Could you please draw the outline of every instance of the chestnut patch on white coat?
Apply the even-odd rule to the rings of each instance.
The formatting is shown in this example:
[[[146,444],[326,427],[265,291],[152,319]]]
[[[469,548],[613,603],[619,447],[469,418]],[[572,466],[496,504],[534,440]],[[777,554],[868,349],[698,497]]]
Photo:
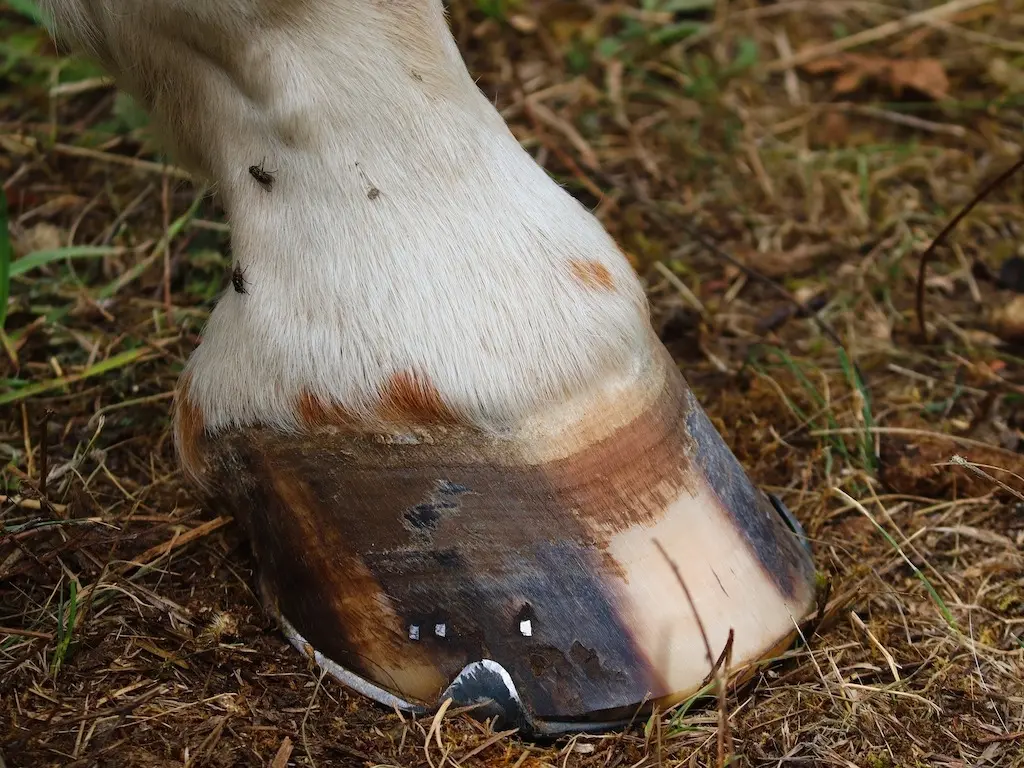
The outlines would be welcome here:
[[[206,426],[202,412],[193,400],[190,392],[191,378],[186,374],[180,378],[176,389],[173,406],[173,422],[175,443],[182,469],[192,482],[200,484],[205,468],[204,446]]]
[[[426,376],[411,371],[404,371],[393,375],[388,379],[382,391],[379,412],[384,421],[396,424],[422,426],[439,423],[458,424],[458,416],[446,405],[437,389]]]
[[[614,290],[614,281],[608,268],[600,262],[585,260],[571,260],[570,267],[573,275],[578,281],[591,290],[601,290],[610,291]]]
[[[323,398],[304,389],[297,401],[297,409],[300,421],[304,426],[314,429],[329,427],[352,429],[355,420],[351,413],[343,407],[335,403],[328,402]]]

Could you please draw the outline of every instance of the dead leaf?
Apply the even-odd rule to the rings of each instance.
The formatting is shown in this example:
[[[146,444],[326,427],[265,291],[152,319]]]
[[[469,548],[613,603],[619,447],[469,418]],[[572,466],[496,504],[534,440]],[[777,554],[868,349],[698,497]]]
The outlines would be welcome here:
[[[848,56],[833,56],[831,57],[824,57],[807,62],[801,68],[810,75],[818,75],[834,71],[845,69],[848,65]]]
[[[833,72],[839,73],[833,84],[833,90],[837,95],[855,91],[869,79],[888,86],[898,96],[904,90],[910,88],[939,101],[948,95],[950,84],[941,61],[932,58],[904,59],[892,59],[848,53],[809,62],[802,67],[808,74],[817,75]]]
[[[904,88],[912,88],[936,100],[941,100],[948,96],[950,84],[942,63],[938,59],[924,58],[918,59],[895,60],[890,63],[889,72],[890,82],[897,94]]]

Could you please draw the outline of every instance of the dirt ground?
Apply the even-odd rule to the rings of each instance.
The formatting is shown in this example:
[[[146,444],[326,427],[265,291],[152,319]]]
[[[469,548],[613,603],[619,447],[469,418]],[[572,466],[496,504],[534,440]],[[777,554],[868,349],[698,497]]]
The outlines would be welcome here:
[[[713,419],[756,481],[783,498],[805,526],[832,591],[820,621],[803,642],[727,697],[726,762],[755,766],[1024,766],[1024,301],[1022,172],[991,192],[954,230],[929,265],[924,291],[927,338],[919,330],[915,294],[921,253],[960,208],[1021,156],[1024,139],[1024,1],[646,0],[642,2],[463,0],[451,3],[451,22],[472,71],[529,151],[596,213],[630,254],[648,287],[658,329]],[[715,698],[691,702],[618,733],[535,746],[455,714],[438,723],[401,718],[341,689],[288,646],[255,599],[250,555],[232,520],[197,505],[178,471],[167,426],[172,387],[216,297],[230,284],[227,228],[216,200],[201,195],[162,155],[140,112],[93,67],[58,53],[32,19],[31,2],[0,3],[0,162],[13,258],[0,358],[0,766],[476,766],[629,768],[720,765]]]

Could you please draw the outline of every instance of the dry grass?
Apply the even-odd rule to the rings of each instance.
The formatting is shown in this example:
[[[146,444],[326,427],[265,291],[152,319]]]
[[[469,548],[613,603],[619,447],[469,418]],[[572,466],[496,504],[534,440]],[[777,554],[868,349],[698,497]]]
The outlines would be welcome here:
[[[719,0],[673,16],[671,0],[637,3],[453,2],[452,22],[473,70],[530,151],[601,217],[647,278],[658,328],[717,424],[753,475],[789,503],[813,539],[818,567],[833,580],[827,616],[802,646],[726,699],[735,765],[1024,766],[1024,462],[1021,455],[1024,320],[1013,292],[992,278],[1021,247],[1021,178],[997,190],[959,226],[932,266],[927,287],[930,341],[916,338],[914,283],[918,255],[958,208],[1021,153],[1024,102],[1024,3],[1018,0],[945,4],[912,0]],[[534,747],[449,711],[441,723],[406,721],[347,693],[287,647],[252,595],[251,561],[233,522],[196,507],[177,470],[168,434],[168,395],[216,294],[228,285],[227,239],[217,202],[202,198],[159,158],[136,112],[92,69],[58,56],[23,13],[28,2],[0,2],[0,162],[16,259],[32,253],[40,265],[15,264],[0,356],[0,439],[6,495],[0,507],[0,762],[10,766],[593,766],[597,768],[717,764],[718,717],[713,707],[683,707],[619,734]],[[695,229],[816,308],[842,339],[843,353],[812,320],[794,315],[778,292],[710,253],[685,228]],[[855,65],[874,70],[846,94],[834,92]],[[899,75],[892,60],[935,59]]]

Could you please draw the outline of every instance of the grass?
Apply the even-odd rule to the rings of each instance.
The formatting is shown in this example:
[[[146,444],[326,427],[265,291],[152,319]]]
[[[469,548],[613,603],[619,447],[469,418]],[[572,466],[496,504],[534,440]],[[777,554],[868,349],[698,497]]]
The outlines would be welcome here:
[[[1020,501],[1024,321],[1001,315],[1015,294],[987,277],[1020,250],[1024,221],[1021,178],[998,188],[958,225],[929,267],[926,289],[928,341],[918,338],[914,302],[918,257],[969,198],[1023,154],[1024,90],[998,71],[1024,73],[1024,2],[982,3],[936,24],[909,24],[907,17],[938,2],[642,0],[624,4],[459,0],[450,3],[452,25],[472,72],[528,151],[596,214],[631,256],[648,289],[656,327],[714,421],[756,481],[782,499],[804,525],[831,597],[803,640],[725,699],[734,766],[1024,766],[1024,515]],[[0,273],[0,758],[16,766],[427,766],[539,768],[645,768],[719,764],[719,719],[714,684],[682,705],[620,733],[535,746],[453,714],[420,722],[380,710],[325,678],[287,645],[254,597],[252,563],[235,523],[197,505],[178,470],[168,429],[169,394],[219,293],[229,286],[227,228],[219,203],[164,158],[143,117],[94,67],[53,50],[26,0],[0,5]],[[892,60],[939,59],[950,81],[948,98],[938,101],[880,80],[837,95],[835,73],[813,74],[790,55],[871,32],[852,52]],[[793,308],[779,289],[814,306],[840,342]],[[774,280],[774,289],[718,255],[691,231]]]
[[[12,274],[12,250],[8,228],[8,214],[6,194],[0,188],[0,333],[3,329],[6,321],[7,308],[10,290],[10,281]]]
[[[77,582],[74,578],[69,583],[69,594],[65,603],[62,585],[60,600],[58,604],[56,640],[51,668],[52,674],[56,675],[64,663],[70,650],[78,613],[78,601]]]

